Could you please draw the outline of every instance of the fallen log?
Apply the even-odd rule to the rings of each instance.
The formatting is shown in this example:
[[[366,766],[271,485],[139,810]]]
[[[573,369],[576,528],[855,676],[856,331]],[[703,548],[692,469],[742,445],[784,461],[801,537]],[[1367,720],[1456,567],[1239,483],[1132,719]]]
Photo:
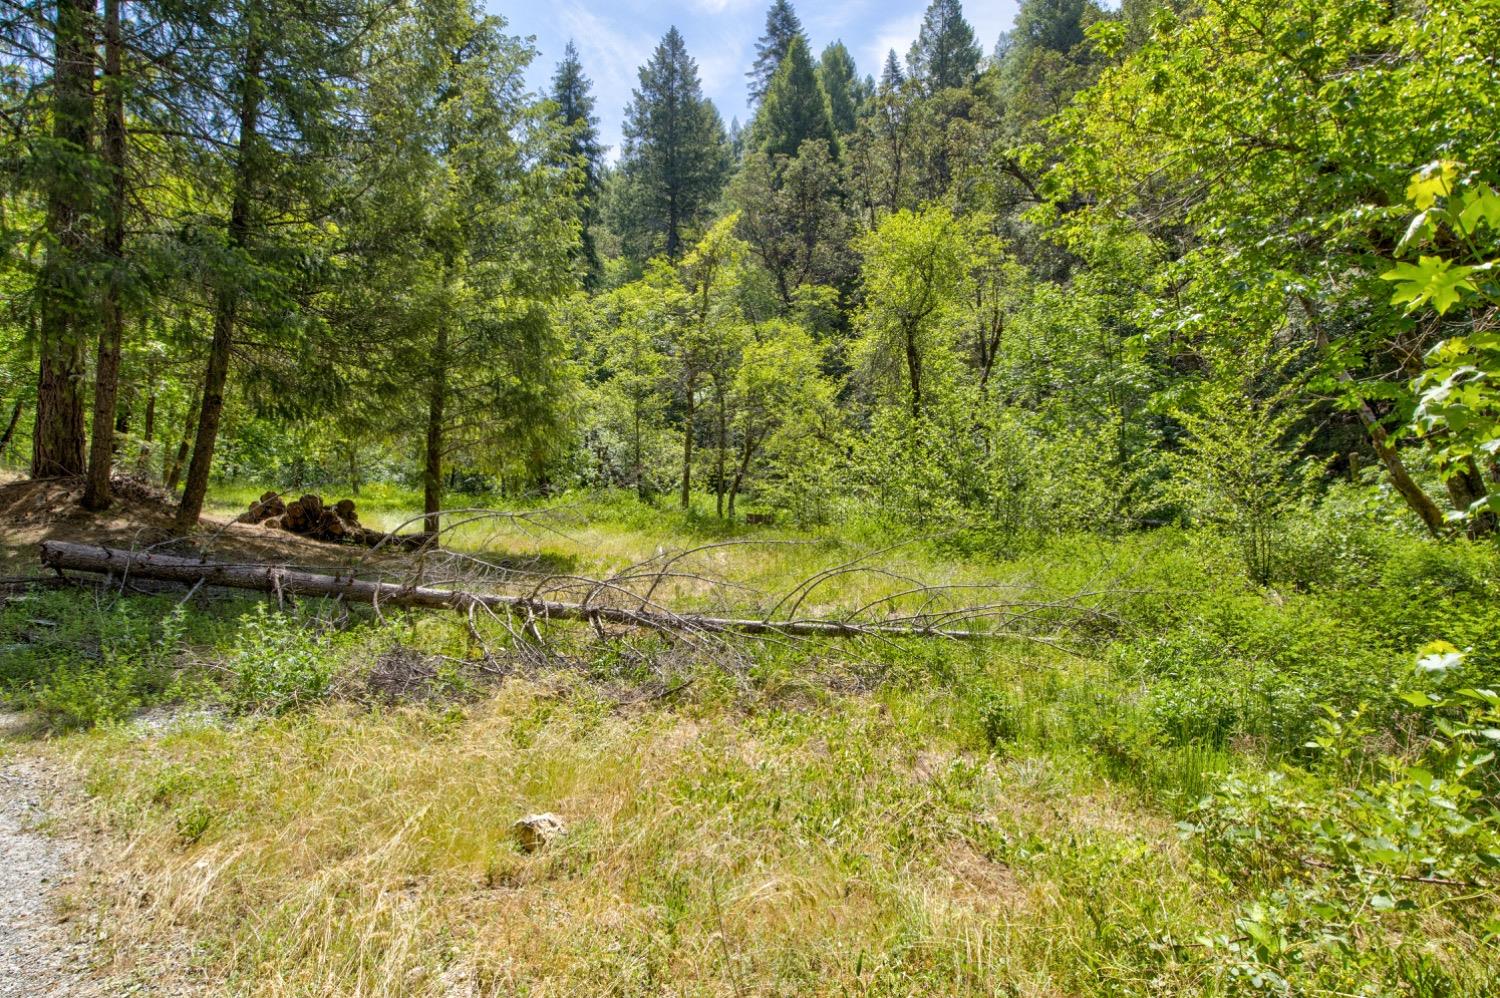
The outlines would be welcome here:
[[[41,562],[56,571],[77,571],[128,578],[222,587],[299,596],[325,596],[385,606],[464,610],[477,606],[519,612],[541,620],[604,622],[666,633],[727,632],[815,637],[938,637],[959,640],[978,640],[1008,637],[1004,632],[871,624],[813,618],[781,620],[721,617],[689,613],[675,613],[648,605],[644,598],[639,609],[556,601],[524,596],[480,593],[382,582],[345,575],[323,575],[280,566],[219,563],[190,558],[58,541],[44,541],[41,545]]]

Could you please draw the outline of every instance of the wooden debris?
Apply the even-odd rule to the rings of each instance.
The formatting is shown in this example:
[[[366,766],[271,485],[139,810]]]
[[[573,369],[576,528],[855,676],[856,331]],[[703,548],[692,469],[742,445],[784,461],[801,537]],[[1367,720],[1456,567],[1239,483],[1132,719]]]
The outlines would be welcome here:
[[[327,596],[386,606],[468,610],[475,607],[516,611],[531,619],[580,621],[596,625],[603,622],[669,633],[709,632],[716,633],[776,634],[815,637],[937,637],[958,640],[987,640],[1009,636],[1005,632],[856,622],[848,620],[805,618],[787,620],[721,617],[694,613],[675,613],[642,600],[638,606],[594,605],[548,600],[539,597],[484,593],[373,581],[348,575],[323,575],[279,566],[217,563],[196,559],[57,541],[44,541],[40,547],[42,564],[57,571],[72,570],[123,577],[261,591],[289,595]]]
[[[342,499],[330,506],[317,494],[307,494],[289,503],[284,502],[279,493],[268,491],[250,505],[249,509],[237,521],[261,525],[269,529],[279,529],[315,540],[333,543],[355,543],[370,547],[394,547],[409,550],[421,547],[429,539],[424,535],[392,535],[363,527],[359,522],[355,503],[350,499]]]

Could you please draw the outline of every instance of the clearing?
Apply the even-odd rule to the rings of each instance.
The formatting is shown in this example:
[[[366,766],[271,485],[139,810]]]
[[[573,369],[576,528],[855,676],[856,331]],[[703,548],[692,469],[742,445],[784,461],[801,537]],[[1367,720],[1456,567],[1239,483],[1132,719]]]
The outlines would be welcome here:
[[[94,874],[75,888],[78,909],[97,913],[86,982],[148,981],[154,993],[278,995],[1223,994],[1286,958],[1249,941],[1268,924],[1298,948],[1307,980],[1342,981],[1350,951],[1378,973],[1442,975],[1461,994],[1484,994],[1496,967],[1479,928],[1495,896],[1460,859],[1444,860],[1443,887],[1389,860],[1352,878],[1319,832],[1290,818],[1315,800],[1337,827],[1354,785],[1301,748],[1317,737],[1374,745],[1367,733],[1327,734],[1320,702],[1358,697],[1381,704],[1427,629],[1370,617],[1369,604],[1415,585],[1447,585],[1451,634],[1485,657],[1493,552],[1459,547],[1417,558],[1399,544],[1360,555],[1384,560],[1355,588],[1276,592],[1247,586],[1221,541],[1171,530],[1114,539],[1066,538],[1018,552],[965,551],[917,538],[900,545],[855,523],[817,534],[727,526],[615,496],[578,496],[523,515],[475,518],[442,554],[382,556],[219,523],[194,541],[215,558],[278,561],[503,592],[628,591],[676,608],[829,616],[875,605],[864,619],[899,620],[953,605],[1014,636],[971,643],[919,638],[832,641],[633,629],[458,612],[402,611],[222,590],[12,589],[0,611],[7,698],[36,712],[32,736],[9,740],[10,772],[55,774],[69,783],[45,829],[89,829],[65,848],[32,830],[9,788],[5,829],[26,857],[3,888],[39,914],[55,899],[31,868],[51,879],[67,857]],[[165,513],[147,494],[95,524],[56,499],[62,484],[0,489],[25,538],[149,544]],[[512,826],[535,812],[559,815],[565,830],[537,849],[524,848]],[[68,944],[17,934],[10,945],[50,960],[77,961]],[[1252,787],[1285,764],[1296,774],[1272,797]],[[393,527],[405,513],[373,503],[367,520]],[[244,507],[241,489],[218,497],[219,516]],[[148,709],[152,723],[117,724]]]

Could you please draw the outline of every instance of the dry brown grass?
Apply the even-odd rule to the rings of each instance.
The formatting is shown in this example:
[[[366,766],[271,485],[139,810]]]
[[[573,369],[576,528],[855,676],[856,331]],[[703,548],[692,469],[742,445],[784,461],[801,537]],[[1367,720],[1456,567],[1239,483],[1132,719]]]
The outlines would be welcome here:
[[[239,995],[759,995],[1072,993],[1091,976],[1101,942],[1085,907],[1140,906],[1142,896],[1173,917],[1198,907],[1187,865],[1169,828],[1117,800],[1079,792],[1072,775],[977,758],[962,745],[905,727],[877,701],[843,698],[815,711],[744,716],[707,703],[623,714],[591,701],[585,692],[514,683],[460,721],[417,710],[367,715],[340,709],[229,732],[207,728],[141,741],[100,733],[74,744],[70,756],[96,796],[90,812],[102,830],[100,864],[113,872],[98,897],[115,927],[117,970],[127,970],[138,946],[188,945],[198,972]],[[531,856],[514,847],[508,827],[521,813],[557,811],[571,826],[563,840]]]

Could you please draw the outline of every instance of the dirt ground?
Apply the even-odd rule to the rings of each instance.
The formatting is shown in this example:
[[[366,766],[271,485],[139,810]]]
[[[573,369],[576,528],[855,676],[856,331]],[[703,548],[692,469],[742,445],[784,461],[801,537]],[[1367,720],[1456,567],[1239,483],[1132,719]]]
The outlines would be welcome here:
[[[176,502],[155,486],[129,478],[115,479],[115,500],[109,509],[95,514],[80,506],[84,485],[81,479],[28,480],[10,476],[0,477],[0,578],[40,574],[38,546],[43,540],[61,540],[131,549],[148,548],[171,553],[199,555],[215,560],[239,563],[272,562],[333,570],[359,563],[371,566],[371,553],[365,548],[314,541],[270,528],[203,517],[197,531],[187,538],[174,538],[170,529]],[[401,556],[393,553],[377,555],[382,566]]]

